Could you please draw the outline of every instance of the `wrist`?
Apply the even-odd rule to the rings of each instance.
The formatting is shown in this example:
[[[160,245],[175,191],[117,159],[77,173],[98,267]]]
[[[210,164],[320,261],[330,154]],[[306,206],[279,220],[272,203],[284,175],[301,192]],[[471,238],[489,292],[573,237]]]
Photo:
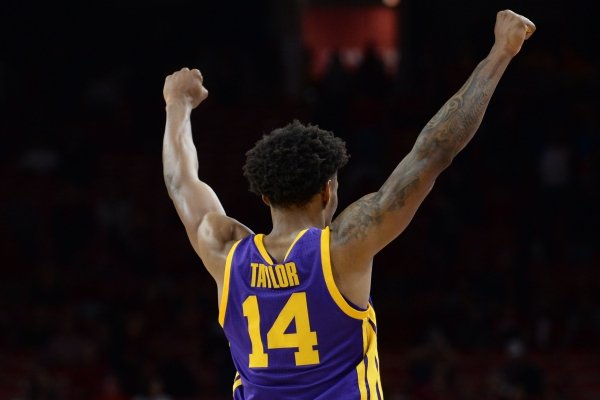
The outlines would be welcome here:
[[[166,101],[166,103],[165,108],[166,112],[176,112],[178,113],[183,112],[187,114],[190,114],[193,108],[189,102],[184,100],[185,99],[173,99]]]
[[[513,58],[516,54],[512,51],[506,46],[498,43],[495,43],[492,47],[489,54],[489,57],[500,59],[500,60],[505,59],[509,61]]]

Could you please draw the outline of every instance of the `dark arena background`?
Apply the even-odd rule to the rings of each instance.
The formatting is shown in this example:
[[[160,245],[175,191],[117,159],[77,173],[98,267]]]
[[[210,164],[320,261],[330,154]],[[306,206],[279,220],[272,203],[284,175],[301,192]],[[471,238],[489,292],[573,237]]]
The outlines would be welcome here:
[[[379,186],[411,147],[421,128],[462,84],[492,45],[496,11],[509,8],[530,18],[539,28],[504,74],[476,137],[443,174],[406,231],[375,258],[372,297],[379,319],[379,346],[384,394],[390,400],[536,399],[551,400],[600,400],[600,226],[599,37],[591,2],[398,0],[374,1],[259,0],[245,1],[136,0],[66,3],[7,0],[1,7],[0,16],[0,400],[229,400],[234,371],[226,341],[218,325],[216,286],[194,253],[167,194],[162,175],[161,147],[165,118],[162,89],[165,76],[185,66],[202,70],[210,96],[193,115],[194,136],[199,154],[200,176],[216,190],[228,213],[258,232],[270,230],[268,209],[249,192],[241,170],[246,152],[263,134],[296,118],[333,131],[346,140],[352,157],[340,174],[340,209]]]

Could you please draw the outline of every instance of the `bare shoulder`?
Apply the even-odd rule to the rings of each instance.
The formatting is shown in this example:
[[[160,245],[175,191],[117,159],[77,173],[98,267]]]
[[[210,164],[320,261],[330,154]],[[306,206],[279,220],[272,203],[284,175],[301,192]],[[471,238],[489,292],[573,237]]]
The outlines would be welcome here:
[[[253,233],[248,227],[235,219],[218,212],[210,212],[205,215],[198,227],[197,238],[197,243],[192,243],[202,261],[207,269],[215,279],[218,279],[222,273],[227,255],[234,243]]]

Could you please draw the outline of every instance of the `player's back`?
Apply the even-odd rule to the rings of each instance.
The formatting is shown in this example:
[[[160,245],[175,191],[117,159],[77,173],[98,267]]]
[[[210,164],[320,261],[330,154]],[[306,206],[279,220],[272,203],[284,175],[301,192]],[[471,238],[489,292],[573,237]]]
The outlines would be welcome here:
[[[250,235],[234,245],[227,258],[219,319],[229,342],[234,364],[238,372],[234,381],[234,399],[308,399],[315,400],[338,399],[383,399],[379,374],[379,362],[377,353],[375,312],[372,307],[362,310],[346,301],[335,285],[329,255],[329,229],[311,228],[299,233],[283,260],[273,260],[263,245],[263,235]]]

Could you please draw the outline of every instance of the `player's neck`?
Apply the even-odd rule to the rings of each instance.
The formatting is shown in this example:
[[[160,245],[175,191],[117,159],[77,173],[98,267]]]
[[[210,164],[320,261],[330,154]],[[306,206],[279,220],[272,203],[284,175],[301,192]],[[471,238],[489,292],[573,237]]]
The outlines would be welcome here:
[[[273,226],[272,230],[268,236],[273,237],[279,237],[294,236],[300,231],[307,228],[312,227],[324,228],[326,224],[324,214],[321,207],[319,207],[315,204],[309,204],[303,207],[283,208],[275,208],[271,207],[271,214]]]

